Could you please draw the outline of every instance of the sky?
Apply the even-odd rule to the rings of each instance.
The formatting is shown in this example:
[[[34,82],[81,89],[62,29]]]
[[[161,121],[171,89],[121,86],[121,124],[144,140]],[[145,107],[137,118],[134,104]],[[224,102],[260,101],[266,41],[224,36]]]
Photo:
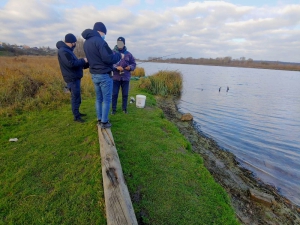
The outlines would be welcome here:
[[[241,0],[199,1],[177,0],[87,0],[83,1],[75,0],[0,0],[0,42],[21,45],[25,44],[31,47],[45,47],[55,48],[57,41],[64,40],[64,36],[68,33],[73,33],[76,37],[81,38],[81,33],[86,29],[92,29],[95,22],[103,22],[107,29],[106,41],[112,49],[116,44],[117,38],[121,36],[125,38],[126,46],[136,59],[148,59],[148,57],[162,57],[166,56],[178,58],[182,57],[203,58],[231,57],[236,60],[241,57],[250,58],[254,60],[266,60],[292,62],[300,62],[300,0]]]

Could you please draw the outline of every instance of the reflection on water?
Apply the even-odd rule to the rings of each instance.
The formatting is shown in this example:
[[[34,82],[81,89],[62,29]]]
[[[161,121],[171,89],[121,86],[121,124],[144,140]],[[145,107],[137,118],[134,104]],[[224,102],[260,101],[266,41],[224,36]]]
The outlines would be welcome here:
[[[300,105],[300,72],[240,68],[220,67],[174,64],[152,63],[145,63],[141,65],[145,70],[147,75],[151,75],[159,70],[178,70],[182,72],[184,81],[183,92],[179,106],[179,110],[183,113],[189,112],[193,115],[196,126],[203,133],[217,141],[220,146],[234,153],[243,166],[251,170],[264,182],[274,185],[284,195],[296,204],[300,205]]]

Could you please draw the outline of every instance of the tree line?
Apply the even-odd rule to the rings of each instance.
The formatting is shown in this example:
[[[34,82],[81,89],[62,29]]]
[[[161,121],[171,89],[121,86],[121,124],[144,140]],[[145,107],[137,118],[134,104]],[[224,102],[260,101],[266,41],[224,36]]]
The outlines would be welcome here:
[[[56,50],[49,47],[33,47],[25,46],[12,45],[8,43],[2,43],[0,46],[0,55],[16,56],[23,55],[54,55],[56,54]]]

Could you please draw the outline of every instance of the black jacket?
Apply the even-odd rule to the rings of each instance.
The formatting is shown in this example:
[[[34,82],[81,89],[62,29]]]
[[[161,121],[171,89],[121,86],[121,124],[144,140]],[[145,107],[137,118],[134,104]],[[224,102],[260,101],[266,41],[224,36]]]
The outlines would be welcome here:
[[[82,32],[82,37],[87,40],[84,43],[84,50],[87,58],[89,62],[90,73],[93,74],[106,74],[113,70],[113,65],[121,60],[121,54],[119,53],[115,53],[110,49],[108,45],[102,38],[98,32],[90,29],[87,29]]]
[[[79,59],[76,56],[73,52],[73,50],[62,41],[58,41],[56,45],[58,49],[58,59],[61,71],[63,77],[65,82],[68,83],[82,78],[83,76],[83,68],[87,66],[84,59],[83,58]]]

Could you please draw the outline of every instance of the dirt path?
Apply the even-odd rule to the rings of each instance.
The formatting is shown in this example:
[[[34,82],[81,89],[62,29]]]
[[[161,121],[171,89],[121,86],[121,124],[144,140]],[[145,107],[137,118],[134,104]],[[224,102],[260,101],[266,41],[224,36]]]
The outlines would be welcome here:
[[[206,168],[210,171],[214,178],[227,192],[231,199],[231,203],[241,223],[249,225],[282,224],[292,225],[300,224],[300,208],[291,203],[290,201],[280,195],[274,187],[265,184],[256,179],[250,171],[241,167],[232,153],[223,150],[212,140],[204,136],[195,129],[192,121],[186,122],[180,120],[182,114],[179,113],[176,106],[176,100],[170,98],[166,99],[157,97],[158,106],[164,111],[166,118],[175,124],[183,135],[187,138],[192,145],[193,151],[198,153],[203,157]]]

